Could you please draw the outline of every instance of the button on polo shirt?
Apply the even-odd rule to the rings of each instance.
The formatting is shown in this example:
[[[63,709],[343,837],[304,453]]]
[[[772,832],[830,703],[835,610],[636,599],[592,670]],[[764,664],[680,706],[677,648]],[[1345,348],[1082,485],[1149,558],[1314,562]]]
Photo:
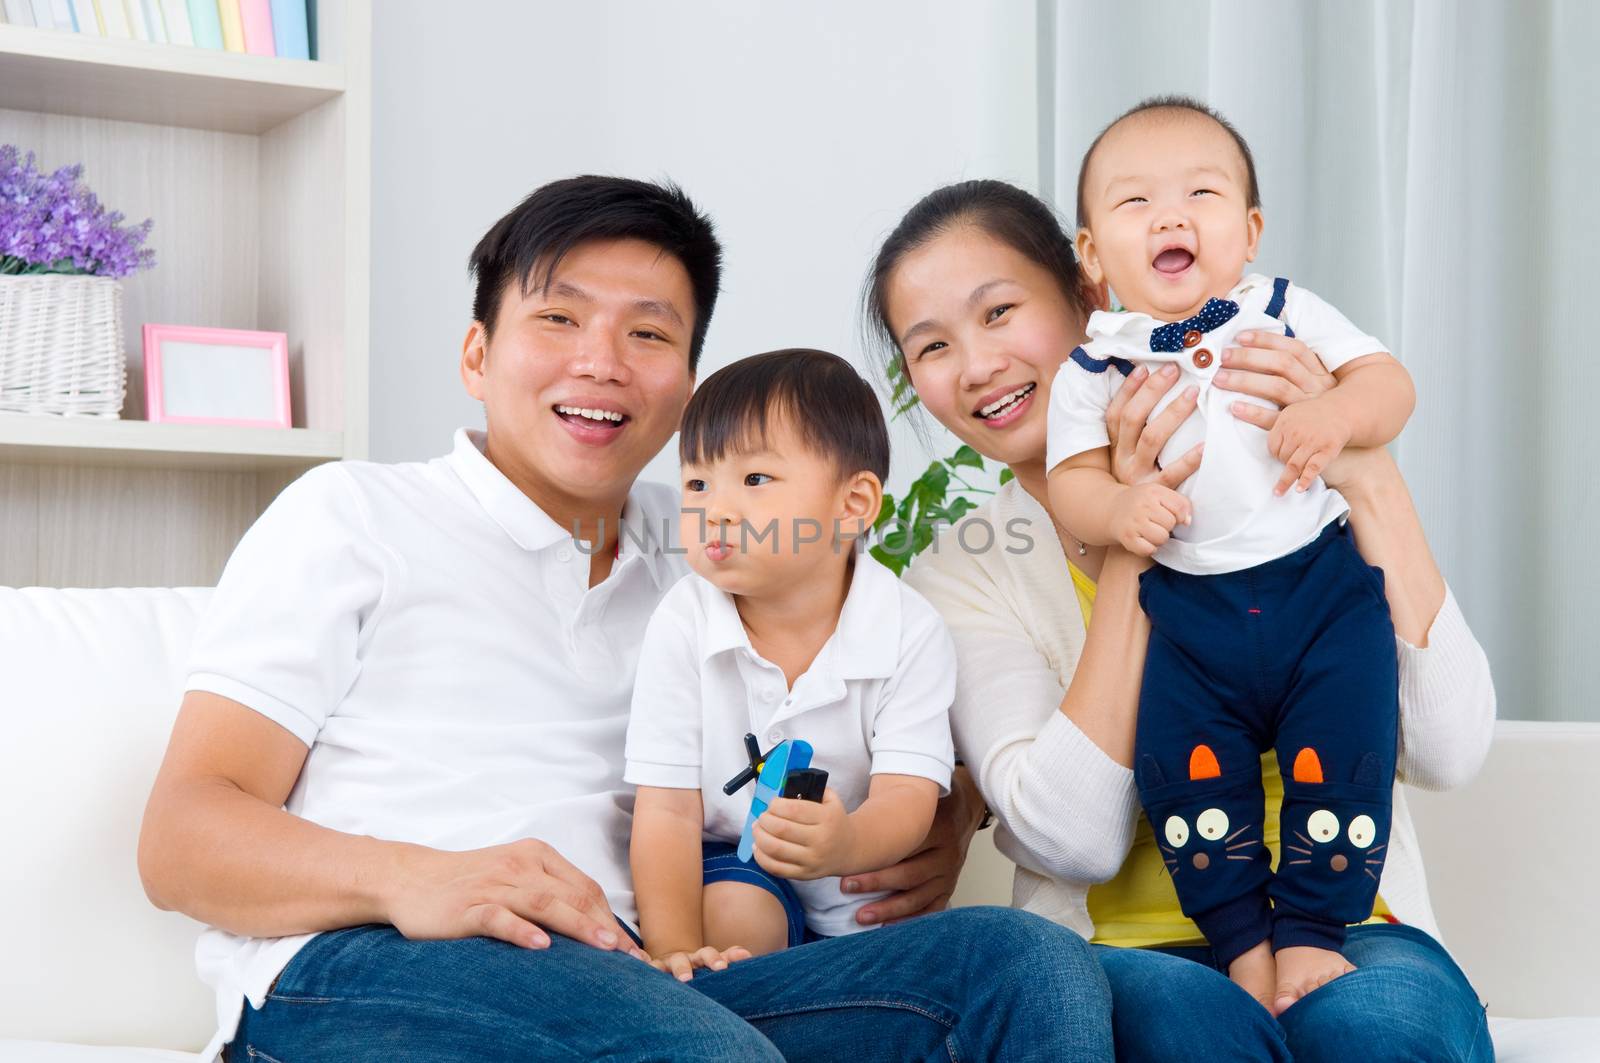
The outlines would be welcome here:
[[[812,764],[829,772],[828,784],[851,811],[866,798],[872,774],[899,774],[929,778],[947,793],[954,761],[947,713],[956,689],[954,648],[938,612],[869,555],[859,554],[836,630],[791,690],[781,669],[755,652],[732,598],[698,576],[686,577],[667,594],[646,632],[628,729],[626,781],[638,785],[701,791],[707,839],[736,843],[753,798],[750,785],[728,797],[721,786],[748,765],[742,736],[753,732],[766,748],[786,739],[803,739],[814,747]],[[830,936],[859,931],[854,912],[883,894],[844,896],[837,877],[794,882],[814,931]]]
[[[536,506],[484,456],[482,434],[462,430],[450,455],[432,462],[394,465],[349,462],[318,466],[284,491],[244,537],[229,561],[194,643],[186,688],[229,697],[278,724],[310,748],[286,810],[339,831],[460,851],[532,838],[546,841],[601,885],[618,915],[635,919],[627,856],[632,790],[622,781],[622,756],[635,669],[647,622],[666,590],[688,570],[670,547],[678,516],[677,493],[661,485],[635,484],[624,509],[619,553],[608,579],[590,588],[588,548]],[[259,1006],[273,978],[310,936],[248,939],[209,929],[196,951],[203,978],[216,988],[222,1037],[231,1036],[244,998]]]

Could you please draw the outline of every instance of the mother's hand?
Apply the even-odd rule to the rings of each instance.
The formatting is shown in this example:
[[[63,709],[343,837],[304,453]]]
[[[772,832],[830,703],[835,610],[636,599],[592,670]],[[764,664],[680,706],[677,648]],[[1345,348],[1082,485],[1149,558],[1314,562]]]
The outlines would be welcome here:
[[[1235,340],[1242,346],[1226,349],[1222,354],[1222,369],[1213,377],[1213,384],[1221,389],[1250,395],[1276,403],[1281,408],[1319,396],[1332,388],[1337,381],[1309,347],[1299,339],[1268,332],[1241,332]],[[1231,405],[1235,417],[1269,431],[1275,426],[1279,411],[1241,400]]]
[[[1167,365],[1153,375],[1141,366],[1129,376],[1107,407],[1106,417],[1113,475],[1121,484],[1131,485],[1154,481],[1174,490],[1199,468],[1204,444],[1197,444],[1180,459],[1164,469],[1157,466],[1157,457],[1178,427],[1195,410],[1199,389],[1190,386],[1153,419],[1150,413],[1160,400],[1179,380],[1176,366]]]

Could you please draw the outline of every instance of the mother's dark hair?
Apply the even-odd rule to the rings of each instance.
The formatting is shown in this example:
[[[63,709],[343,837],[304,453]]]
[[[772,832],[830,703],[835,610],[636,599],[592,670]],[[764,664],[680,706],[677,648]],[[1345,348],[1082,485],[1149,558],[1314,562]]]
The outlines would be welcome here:
[[[884,241],[870,269],[863,298],[863,312],[866,346],[879,352],[887,370],[892,364],[904,368],[904,357],[888,319],[887,290],[893,273],[905,256],[941,236],[967,226],[996,239],[1046,270],[1057,282],[1067,302],[1087,316],[1096,308],[1077,261],[1072,239],[1051,207],[1033,194],[1003,181],[983,179],[949,184],[926,195],[911,208]]]

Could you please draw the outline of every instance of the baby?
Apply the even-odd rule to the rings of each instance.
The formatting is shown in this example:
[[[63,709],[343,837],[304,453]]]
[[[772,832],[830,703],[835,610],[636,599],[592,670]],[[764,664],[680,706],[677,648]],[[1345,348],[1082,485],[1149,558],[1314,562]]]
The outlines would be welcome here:
[[[857,545],[879,515],[889,456],[888,433],[876,395],[846,360],[821,351],[782,350],[741,360],[713,374],[698,387],[686,409],[679,439],[683,482],[682,538],[693,572],[670,590],[651,619],[642,648],[627,737],[625,780],[637,786],[630,856],[644,946],[660,967],[687,981],[696,967],[719,969],[732,959],[858,931],[856,911],[884,894],[844,895],[839,877],[888,867],[910,855],[926,836],[953,769],[953,749],[947,714],[955,689],[954,647],[936,611]],[[777,798],[753,828],[754,863],[741,861],[734,850],[752,803],[752,786],[725,793],[724,784],[748,767],[747,732],[766,750],[787,739],[808,741],[830,784],[820,802]]]
[[[1192,99],[1165,98],[1144,102],[1112,123],[1090,148],[1080,169],[1077,250],[1088,278],[1111,288],[1127,312],[1092,314],[1087,341],[1064,362],[1052,389],[1047,448],[1051,508],[1071,533],[1087,543],[1119,544],[1159,563],[1141,578],[1140,601],[1152,624],[1136,730],[1134,777],[1183,910],[1203,932],[1228,975],[1277,1013],[1322,983],[1353,969],[1340,953],[1347,925],[1372,915],[1389,827],[1397,733],[1398,665],[1381,572],[1364,565],[1344,521],[1349,507],[1318,475],[1343,448],[1384,446],[1400,432],[1414,404],[1410,378],[1381,345],[1308,290],[1243,271],[1255,257],[1263,223],[1253,159],[1242,137],[1221,117]],[[1136,365],[1181,375],[1156,411],[1186,392],[1198,403],[1158,456],[1164,467],[1202,444],[1203,464],[1176,492],[1153,482],[1124,486],[1111,475],[1105,420],[1107,404]],[[1312,349],[1337,383],[1325,393],[1268,415],[1234,416],[1241,402],[1278,411],[1276,404],[1215,386],[1224,353],[1246,333],[1295,335]],[[1274,871],[1265,836],[1260,755],[1274,748],[1285,788],[1280,818],[1284,852]]]

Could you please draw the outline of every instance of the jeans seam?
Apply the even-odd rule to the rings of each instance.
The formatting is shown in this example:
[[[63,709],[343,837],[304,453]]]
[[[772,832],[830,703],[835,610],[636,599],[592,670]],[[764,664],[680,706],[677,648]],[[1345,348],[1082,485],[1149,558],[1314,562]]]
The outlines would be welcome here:
[[[1466,1058],[1469,1061],[1475,1058],[1477,1045],[1480,1038],[1487,1030],[1488,1026],[1487,1017],[1487,1005],[1479,1003],[1483,1022],[1474,1029],[1472,1039],[1468,1046]]]
[[[259,1059],[264,1060],[268,1063],[281,1063],[283,1062],[270,1055],[257,1049],[254,1045],[248,1044],[246,1046],[247,1055],[254,1059]]]
[[[800,1007],[753,1013],[744,1016],[747,1021],[776,1018],[813,1012],[847,1008],[880,1007],[911,1011],[943,1026],[948,1030],[954,1030],[955,1023],[944,1018],[927,1008],[910,1002],[879,999],[860,999],[821,1002]]]
[[[269,993],[266,999],[272,1001],[290,1004],[322,1004],[343,1002],[343,998],[339,998],[316,996],[285,995]]]

